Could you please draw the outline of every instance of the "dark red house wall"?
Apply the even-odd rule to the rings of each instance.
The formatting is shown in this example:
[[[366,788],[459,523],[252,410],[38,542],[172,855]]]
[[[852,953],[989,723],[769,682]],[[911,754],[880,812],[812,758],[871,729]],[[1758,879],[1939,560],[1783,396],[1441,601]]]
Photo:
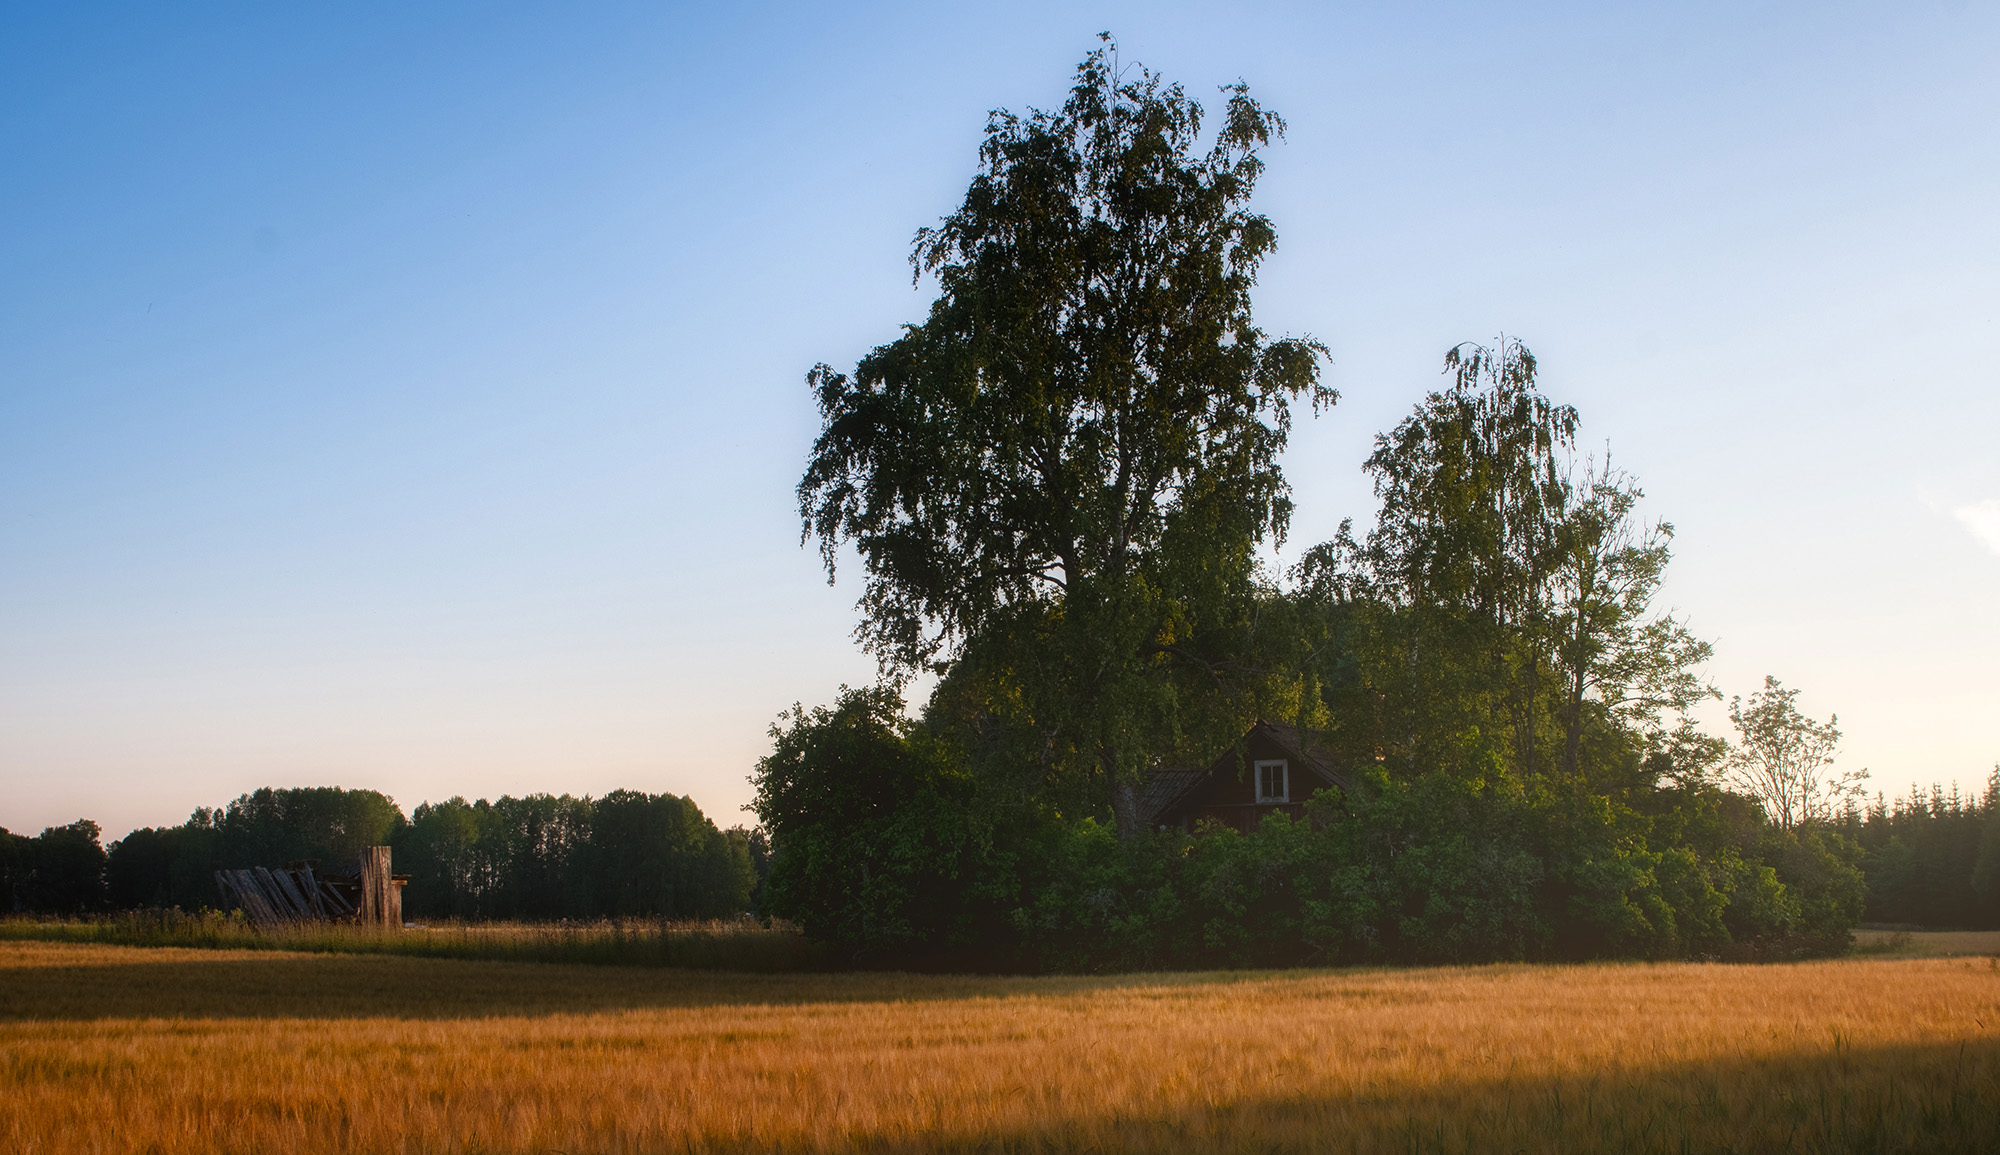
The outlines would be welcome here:
[[[1304,801],[1326,785],[1321,778],[1302,763],[1300,759],[1261,733],[1253,733],[1243,749],[1240,764],[1235,751],[1225,754],[1212,769],[1209,777],[1178,805],[1160,817],[1159,822],[1191,831],[1202,821],[1211,819],[1244,832],[1253,831],[1266,815],[1282,811],[1297,820],[1305,817]],[[1290,803],[1280,805],[1256,804],[1255,762],[1265,760],[1284,760],[1288,766]]]

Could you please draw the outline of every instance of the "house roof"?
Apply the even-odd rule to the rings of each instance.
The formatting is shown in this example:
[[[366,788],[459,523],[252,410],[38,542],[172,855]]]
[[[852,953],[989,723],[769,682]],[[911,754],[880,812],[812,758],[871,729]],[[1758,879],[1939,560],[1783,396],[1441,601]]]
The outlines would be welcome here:
[[[1149,824],[1207,776],[1208,770],[1178,767],[1162,767],[1149,775],[1143,786],[1138,805],[1138,812],[1142,822]]]
[[[1328,783],[1344,790],[1349,786],[1346,777],[1333,770],[1331,754],[1318,744],[1311,742],[1298,726],[1260,721],[1251,733],[1261,728],[1273,739],[1326,779]]]

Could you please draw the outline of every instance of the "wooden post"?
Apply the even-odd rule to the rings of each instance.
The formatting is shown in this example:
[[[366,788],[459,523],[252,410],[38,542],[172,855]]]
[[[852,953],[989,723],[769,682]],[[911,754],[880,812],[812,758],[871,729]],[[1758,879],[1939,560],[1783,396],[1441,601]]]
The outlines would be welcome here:
[[[361,856],[361,904],[358,921],[364,926],[397,927],[401,925],[400,890],[391,880],[391,849],[387,846],[375,846],[363,849]]]

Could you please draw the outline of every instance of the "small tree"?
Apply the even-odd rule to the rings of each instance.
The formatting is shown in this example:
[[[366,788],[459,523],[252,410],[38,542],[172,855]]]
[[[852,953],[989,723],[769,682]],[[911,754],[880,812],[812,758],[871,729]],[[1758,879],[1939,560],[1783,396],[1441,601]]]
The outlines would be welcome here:
[[[1837,715],[1822,724],[1799,713],[1794,701],[1799,691],[1786,689],[1773,677],[1767,675],[1763,689],[1746,699],[1732,697],[1729,715],[1740,736],[1739,747],[1728,763],[1731,781],[1738,789],[1762,802],[1771,820],[1784,829],[1831,819],[1864,794],[1862,783],[1869,775],[1865,769],[1836,773],[1831,770],[1838,744]]]
[[[1295,573],[1308,597],[1342,603],[1351,636],[1379,630],[1368,698],[1334,711],[1347,716],[1376,711],[1398,715],[1372,742],[1393,766],[1420,771],[1457,763],[1468,732],[1505,736],[1514,765],[1524,774],[1559,769],[1572,778],[1586,770],[1586,734],[1627,731],[1656,747],[1694,753],[1700,737],[1685,726],[1669,733],[1663,714],[1680,715],[1714,693],[1695,671],[1711,651],[1680,619],[1652,608],[1670,558],[1672,525],[1638,518],[1638,481],[1605,459],[1578,462],[1573,449],[1580,415],[1537,391],[1537,359],[1519,340],[1504,340],[1494,349],[1466,342],[1445,355],[1452,388],[1432,393],[1391,432],[1379,436],[1366,465],[1381,503],[1375,527],[1358,543],[1345,523],[1339,537],[1310,551]]]
[[[46,828],[27,848],[28,871],[23,897],[30,908],[39,912],[70,914],[97,909],[103,903],[106,854],[99,840],[100,829],[94,821],[80,819],[66,826]]]
[[[1694,671],[1713,651],[1672,614],[1653,616],[1650,611],[1669,560],[1673,527],[1666,522],[1640,523],[1633,512],[1642,493],[1633,477],[1612,467],[1608,452],[1602,465],[1587,463],[1581,478],[1565,484],[1567,508],[1555,532],[1556,559],[1548,625],[1553,635],[1553,665],[1562,682],[1559,716],[1564,731],[1563,771],[1577,775],[1587,706],[1592,700],[1646,737],[1652,750],[1671,749],[1666,765],[1682,769],[1704,742],[1686,723],[1686,713],[1696,703],[1719,695]],[[1669,710],[1683,722],[1680,729],[1669,734],[1660,719]]]
[[[796,706],[773,727],[774,751],[757,764],[754,810],[771,839],[771,858],[763,896],[768,913],[800,923],[810,935],[865,951],[920,945],[963,945],[999,927],[994,900],[1014,898],[1010,869],[975,798],[976,787],[959,751],[903,716],[901,696],[892,688],[843,689],[835,705],[807,710]]]

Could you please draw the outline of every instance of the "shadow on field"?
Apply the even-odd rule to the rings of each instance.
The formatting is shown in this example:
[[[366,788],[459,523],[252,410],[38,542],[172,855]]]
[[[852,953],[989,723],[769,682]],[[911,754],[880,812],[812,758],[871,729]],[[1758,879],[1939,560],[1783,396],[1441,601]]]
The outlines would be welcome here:
[[[80,948],[51,946],[44,957],[24,966],[20,949],[0,957],[0,1022],[124,1019],[361,1018],[442,1019],[563,1015],[652,1008],[956,1000],[1136,986],[1189,986],[1271,980],[1272,974],[1234,972],[1100,977],[1005,978],[850,972],[836,975],[784,975],[372,956],[232,952],[229,958],[152,949],[84,948],[97,957],[70,963]]]
[[[1214,1103],[1157,1116],[1051,1121],[1010,1129],[910,1134],[852,1133],[851,1148],[892,1155],[945,1151],[1043,1152],[1322,1151],[1359,1152],[1620,1152],[1992,1153],[2000,1150],[2000,1042],[1989,1037],[1959,1043],[1861,1048],[1843,1046],[1752,1061],[1686,1062],[1568,1077],[1525,1074],[1492,1081],[1375,1086],[1363,1095],[1307,1096]],[[710,1143],[711,1150],[757,1150],[758,1144]]]

